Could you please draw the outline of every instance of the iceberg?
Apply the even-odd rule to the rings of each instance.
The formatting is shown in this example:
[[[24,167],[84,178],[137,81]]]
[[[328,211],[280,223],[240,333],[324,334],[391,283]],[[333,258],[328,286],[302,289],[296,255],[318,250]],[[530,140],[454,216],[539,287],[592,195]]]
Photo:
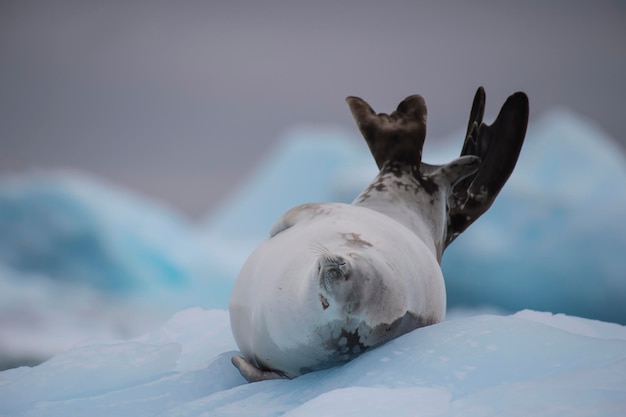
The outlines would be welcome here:
[[[105,290],[127,291],[143,287],[141,280],[149,279],[163,286],[179,286],[185,283],[188,275],[175,260],[179,243],[185,241],[188,233],[180,218],[160,207],[146,203],[138,197],[84,176],[68,173],[47,173],[37,175],[3,178],[0,183],[0,228],[3,232],[0,236],[0,262],[14,270],[29,274],[39,274],[55,280],[70,281],[77,284],[87,284]]]
[[[107,339],[137,336],[160,324],[175,311],[192,306],[225,308],[235,272],[212,252],[210,240],[197,234],[192,226],[161,204],[150,201],[99,180],[69,171],[0,178],[0,315],[0,369],[23,363],[38,363],[84,339]]]
[[[528,415],[540,416],[573,415],[622,416],[626,406],[626,330],[624,326],[568,316],[526,311],[510,316],[482,315],[457,319],[415,330],[361,356],[345,365],[308,374],[293,380],[276,380],[247,384],[229,361],[235,347],[230,331],[227,311],[194,308],[177,313],[158,330],[137,339],[75,347],[34,368],[24,367],[0,372],[0,414],[16,416],[155,416],[290,416],[345,415],[378,416],[382,413],[395,416]]]
[[[300,128],[291,130],[280,144],[233,194],[226,203],[209,216],[205,224],[206,230],[213,235],[229,240],[240,238],[254,237],[258,240],[267,236],[274,221],[288,209],[297,205],[312,202],[331,202],[335,201],[350,203],[375,175],[377,171],[365,144],[340,129]],[[361,178],[359,174],[365,165],[371,175]],[[355,179],[361,180],[357,184]]]

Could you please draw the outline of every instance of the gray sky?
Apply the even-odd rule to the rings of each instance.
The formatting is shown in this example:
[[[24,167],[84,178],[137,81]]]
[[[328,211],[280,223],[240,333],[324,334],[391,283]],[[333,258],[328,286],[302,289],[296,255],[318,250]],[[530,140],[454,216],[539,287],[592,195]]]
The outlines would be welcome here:
[[[484,84],[487,94],[487,120],[492,120],[506,96],[517,90],[526,90],[531,102],[531,120],[554,106],[565,106],[593,120],[626,147],[622,126],[626,111],[626,6],[621,1],[464,1],[450,2],[323,0],[306,2],[284,1],[48,1],[1,0],[0,5],[0,174],[51,168],[72,168],[92,173],[164,201],[192,216],[204,214],[245,177],[290,127],[305,124],[339,125],[358,133],[344,99],[348,95],[362,96],[378,111],[390,112],[404,96],[420,92],[429,106],[429,138],[442,137],[465,125],[475,88]]]

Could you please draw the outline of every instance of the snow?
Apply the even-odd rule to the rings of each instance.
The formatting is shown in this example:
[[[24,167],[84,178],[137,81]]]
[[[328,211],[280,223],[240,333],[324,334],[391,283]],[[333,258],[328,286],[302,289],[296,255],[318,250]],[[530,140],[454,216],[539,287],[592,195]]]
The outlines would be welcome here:
[[[20,416],[122,415],[127,416],[311,416],[315,415],[376,416],[383,414],[398,416],[521,415],[588,415],[621,416],[626,410],[626,327],[579,318],[526,311],[512,316],[482,315],[453,320],[414,331],[365,354],[342,366],[308,374],[293,380],[276,380],[247,384],[229,362],[236,347],[229,330],[228,314],[224,311],[195,308],[177,313],[159,329],[138,339],[75,347],[34,368],[23,367],[0,373],[0,414]],[[588,335],[597,326],[601,328],[602,338]]]
[[[626,246],[626,157],[594,124],[566,111],[556,111],[531,124],[517,168],[493,207],[451,246],[442,259],[450,310],[446,322],[411,332],[344,365],[298,378],[247,384],[229,361],[237,349],[230,330],[227,301],[240,266],[280,213],[297,204],[310,201],[350,201],[375,174],[375,166],[362,140],[343,131],[308,129],[293,132],[230,199],[201,224],[190,224],[170,209],[99,180],[69,171],[0,178],[0,362],[4,367],[50,359],[34,367],[19,367],[0,372],[0,416],[144,416],[252,416],[367,415],[456,416],[460,415],[619,416],[626,415],[626,307],[626,259],[621,253]],[[427,142],[425,161],[442,163],[458,154],[461,133],[453,139]]]

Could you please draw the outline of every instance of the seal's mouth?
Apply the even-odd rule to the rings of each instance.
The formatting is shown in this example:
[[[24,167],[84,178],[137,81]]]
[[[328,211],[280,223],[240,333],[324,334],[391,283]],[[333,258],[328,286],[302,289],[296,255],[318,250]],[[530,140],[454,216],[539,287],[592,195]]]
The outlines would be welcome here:
[[[319,297],[323,310],[326,310],[329,306],[330,305],[326,297],[321,293],[319,293]]]

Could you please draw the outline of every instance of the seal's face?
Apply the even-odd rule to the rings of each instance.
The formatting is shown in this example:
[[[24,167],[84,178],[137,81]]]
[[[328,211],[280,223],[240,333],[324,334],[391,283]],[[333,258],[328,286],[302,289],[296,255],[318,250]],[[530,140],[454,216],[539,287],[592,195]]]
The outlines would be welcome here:
[[[378,261],[376,249],[372,248],[361,253],[355,250],[326,251],[317,257],[308,277],[311,291],[307,293],[307,299],[316,301],[316,306],[311,313],[317,317],[309,327],[303,325],[300,330],[308,334],[307,340],[316,342],[320,348],[318,352],[319,362],[314,366],[298,369],[303,373],[345,362],[383,341],[380,334],[373,331],[379,321],[372,316],[379,308],[375,305],[388,306],[396,303],[394,291],[384,291],[384,281],[392,271],[387,263]],[[394,325],[391,320],[387,325]]]
[[[318,282],[319,290],[319,299],[323,311],[329,310],[344,317],[355,316],[363,313],[363,306],[371,306],[380,303],[380,298],[385,296],[385,288],[383,277],[387,277],[393,273],[388,263],[377,262],[376,257],[372,254],[363,254],[356,252],[348,252],[344,254],[322,254],[317,260],[314,270],[316,274],[313,278]]]
[[[439,319],[429,314],[420,315],[417,308],[409,308],[406,297],[408,286],[403,285],[402,265],[394,265],[394,260],[374,247],[365,250],[340,250],[328,251],[318,256],[307,278],[311,284],[303,305],[314,300],[314,309],[309,310],[310,317],[314,317],[307,326],[302,323],[303,317],[298,317],[301,324],[298,329],[303,333],[302,340],[307,340],[307,349],[299,345],[298,349],[302,352],[317,346],[315,354],[318,359],[314,364],[308,364],[297,369],[297,373],[304,373],[346,362],[364,352],[412,329],[437,322]],[[289,355],[283,351],[283,356]]]
[[[354,314],[359,307],[364,285],[366,284],[367,278],[360,276],[353,268],[348,257],[330,254],[325,254],[320,256],[317,262],[317,279],[319,283],[320,295],[323,310],[327,309],[331,303],[340,305],[343,310],[348,314]]]

